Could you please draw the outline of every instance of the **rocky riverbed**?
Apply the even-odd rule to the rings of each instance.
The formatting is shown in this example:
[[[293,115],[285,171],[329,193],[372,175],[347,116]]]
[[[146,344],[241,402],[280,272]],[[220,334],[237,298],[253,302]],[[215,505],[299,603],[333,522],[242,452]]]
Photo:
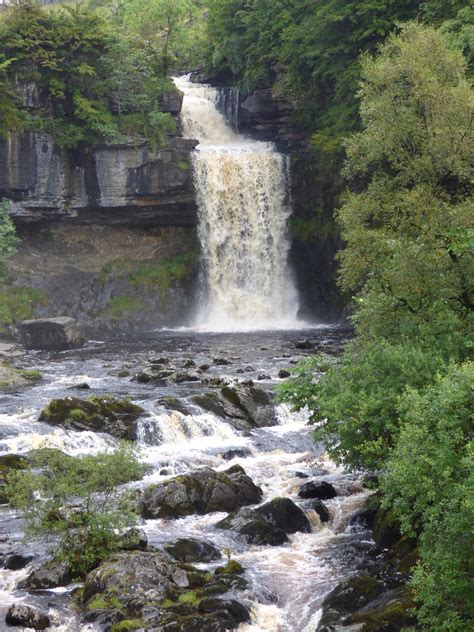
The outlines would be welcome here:
[[[14,366],[23,371],[38,371],[43,378],[5,390],[1,398],[0,431],[0,475],[10,467],[22,467],[31,449],[48,446],[73,455],[111,450],[121,438],[133,439],[150,469],[143,480],[128,485],[139,492],[141,523],[121,550],[90,573],[80,594],[65,569],[49,564],[48,542],[24,541],[22,520],[5,504],[0,510],[1,549],[0,592],[0,619],[12,625],[65,632],[142,629],[210,632],[237,629],[241,632],[302,632],[383,629],[365,627],[367,616],[396,604],[403,616],[407,606],[400,593],[403,574],[387,566],[385,549],[391,534],[380,528],[378,545],[372,541],[373,511],[362,511],[368,496],[363,474],[345,472],[327,459],[323,446],[313,444],[304,413],[294,413],[273,401],[275,387],[299,359],[315,353],[339,354],[349,333],[333,327],[305,331],[220,334],[160,330],[134,340],[128,337],[91,341],[82,349],[58,353],[29,351],[15,355]]]

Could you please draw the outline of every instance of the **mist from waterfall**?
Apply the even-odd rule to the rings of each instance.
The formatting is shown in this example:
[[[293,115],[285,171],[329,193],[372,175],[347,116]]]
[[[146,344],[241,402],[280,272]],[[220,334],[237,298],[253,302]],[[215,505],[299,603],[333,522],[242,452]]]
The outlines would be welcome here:
[[[195,325],[204,329],[219,331],[289,328],[298,327],[296,316],[298,308],[297,294],[292,281],[288,266],[289,241],[287,233],[287,224],[291,211],[289,196],[288,165],[286,157],[276,151],[273,144],[247,139],[235,132],[218,109],[219,91],[209,86],[190,82],[188,76],[175,79],[176,86],[185,94],[181,117],[184,135],[200,141],[193,156],[193,169],[199,216],[198,228],[203,260],[202,294]]]

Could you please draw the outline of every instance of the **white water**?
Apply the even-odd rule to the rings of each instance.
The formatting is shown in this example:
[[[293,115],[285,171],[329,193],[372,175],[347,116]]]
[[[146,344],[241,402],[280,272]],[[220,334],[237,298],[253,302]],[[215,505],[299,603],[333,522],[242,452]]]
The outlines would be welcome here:
[[[203,262],[203,292],[195,325],[203,329],[221,331],[292,328],[300,326],[296,317],[298,307],[297,296],[288,267],[289,241],[287,235],[287,222],[291,212],[288,196],[288,170],[287,159],[276,151],[272,144],[247,139],[236,133],[217,109],[218,91],[210,86],[191,83],[187,76],[175,79],[176,85],[185,95],[181,117],[185,136],[200,141],[193,157],[193,168],[199,215],[199,233]]]

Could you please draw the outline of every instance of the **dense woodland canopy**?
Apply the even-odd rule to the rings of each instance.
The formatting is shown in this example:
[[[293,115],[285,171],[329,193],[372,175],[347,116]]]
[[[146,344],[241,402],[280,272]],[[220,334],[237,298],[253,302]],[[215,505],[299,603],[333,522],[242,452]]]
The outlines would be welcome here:
[[[356,338],[336,364],[319,359],[296,367],[293,377],[281,388],[280,397],[298,407],[309,406],[318,437],[324,440],[332,456],[349,467],[377,471],[386,507],[405,533],[418,539],[420,556],[411,579],[421,630],[463,632],[474,627],[474,602],[469,582],[472,577],[473,544],[470,529],[474,519],[472,427],[473,391],[474,210],[473,199],[474,165],[472,70],[474,50],[474,11],[469,0],[362,0],[92,0],[90,5],[45,10],[32,2],[22,2],[0,15],[0,133],[23,129],[40,129],[53,133],[64,148],[130,135],[163,144],[173,122],[160,109],[160,94],[173,88],[168,73],[199,68],[217,83],[236,84],[247,90],[266,87],[297,102],[296,123],[312,137],[313,150],[336,157],[334,169],[342,168],[347,187],[335,213],[343,243],[339,256],[339,281],[349,303],[353,298]],[[18,81],[33,81],[45,95],[48,107],[33,113],[21,108]],[[1,257],[11,255],[15,239],[6,215],[3,219]]]

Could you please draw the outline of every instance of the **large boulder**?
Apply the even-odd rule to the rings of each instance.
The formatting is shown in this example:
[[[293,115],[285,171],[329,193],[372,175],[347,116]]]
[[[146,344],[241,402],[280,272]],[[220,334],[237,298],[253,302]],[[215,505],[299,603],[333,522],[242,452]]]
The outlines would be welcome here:
[[[325,481],[319,482],[309,481],[311,482],[304,483],[300,488],[298,494],[299,497],[305,499],[315,499],[326,500],[334,498],[338,495],[334,487],[329,483]]]
[[[46,630],[50,625],[50,621],[47,615],[34,608],[28,606],[17,604],[19,605],[12,605],[7,612],[5,620],[8,626],[15,626],[37,630]]]
[[[247,430],[257,427],[265,427],[277,424],[276,410],[272,403],[271,395],[265,390],[249,385],[237,383],[228,384],[202,394],[196,395],[192,398],[193,402],[205,410],[225,419],[235,428],[241,430]]]
[[[232,562],[218,569],[212,574],[186,564],[181,564],[171,559],[163,552],[135,552],[115,554],[103,562],[86,577],[81,599],[84,610],[84,620],[96,622],[107,630],[112,626],[116,629],[164,629],[179,632],[195,632],[199,631],[220,632],[237,628],[240,623],[250,619],[248,610],[233,598],[226,597],[228,590],[244,589],[246,585],[240,565]]]
[[[75,318],[68,317],[60,317],[56,318],[48,318],[32,320],[26,320],[19,323],[18,327],[23,344],[28,348],[32,349],[51,350],[65,350],[79,347],[84,343],[84,336]]]
[[[220,528],[233,530],[239,533],[248,543],[266,545],[279,545],[289,540],[286,535],[298,532],[311,532],[311,526],[309,521],[302,510],[289,498],[276,498],[257,508],[251,508],[245,507],[221,521],[216,526]]]
[[[72,574],[68,566],[63,563],[52,560],[33,570],[26,579],[19,583],[18,587],[22,589],[31,590],[45,590],[65,586],[69,584],[73,579]]]
[[[41,413],[39,419],[47,423],[78,431],[87,431],[105,432],[119,439],[136,440],[137,436],[137,421],[140,415],[145,412],[143,408],[129,401],[103,396],[105,397],[91,397],[87,399],[82,399],[74,397],[69,397],[62,399],[52,400]]]
[[[142,496],[141,509],[144,518],[174,518],[194,514],[204,514],[217,511],[235,511],[241,507],[260,502],[262,495],[262,490],[253,483],[241,466],[234,466],[223,472],[217,472],[208,467],[175,477],[169,480],[147,488]]]
[[[206,563],[221,559],[222,555],[218,548],[209,542],[192,538],[182,538],[166,544],[164,548],[173,558],[181,562],[190,563]]]

